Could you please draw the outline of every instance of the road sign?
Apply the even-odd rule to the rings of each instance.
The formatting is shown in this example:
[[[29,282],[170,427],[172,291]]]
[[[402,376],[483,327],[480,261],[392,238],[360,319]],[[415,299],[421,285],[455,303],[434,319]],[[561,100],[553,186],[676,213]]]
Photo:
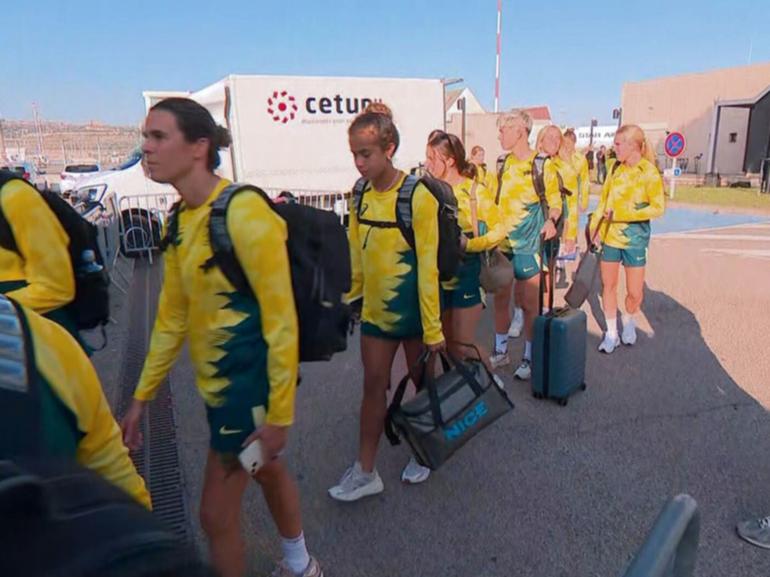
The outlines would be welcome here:
[[[677,168],[679,167],[675,168],[673,172],[673,176],[677,177],[681,176],[682,171],[681,168]]]
[[[664,147],[666,155],[672,158],[677,158],[683,154],[686,147],[686,143],[684,135],[680,132],[670,132],[665,140]]]

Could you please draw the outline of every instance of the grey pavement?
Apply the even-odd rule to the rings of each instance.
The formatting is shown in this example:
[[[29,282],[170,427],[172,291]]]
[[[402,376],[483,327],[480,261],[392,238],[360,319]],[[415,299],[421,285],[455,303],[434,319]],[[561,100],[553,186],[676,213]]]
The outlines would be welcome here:
[[[313,553],[324,563],[327,577],[455,576],[460,577],[524,576],[551,577],[620,576],[668,497],[684,491],[698,500],[703,518],[697,575],[701,577],[769,577],[770,553],[738,540],[734,523],[747,517],[770,513],[770,358],[767,345],[770,326],[770,268],[760,249],[770,249],[770,226],[758,224],[721,230],[715,234],[765,236],[767,240],[707,239],[678,234],[652,241],[641,338],[634,348],[622,348],[609,357],[597,353],[602,315],[589,306],[588,391],[575,395],[567,407],[533,399],[526,384],[513,381],[510,368],[502,372],[516,409],[474,439],[422,486],[402,486],[398,474],[408,458],[407,446],[391,448],[383,438],[378,467],[385,483],[385,493],[357,503],[339,504],[325,494],[354,459],[357,446],[361,375],[357,337],[351,340],[350,350],[327,363],[302,366],[304,381],[297,394],[297,416],[286,458],[300,484],[306,537]],[[189,357],[184,353],[171,375],[186,498],[196,516],[207,444],[204,410],[195,390]],[[257,486],[249,492],[243,514],[251,568],[256,575],[266,573],[279,553],[278,539]],[[491,315],[487,312],[479,332],[479,342],[491,342]],[[198,542],[205,549],[197,518],[193,517]],[[402,361],[394,372],[394,381],[404,373]],[[524,342],[518,338],[513,351],[520,354]]]

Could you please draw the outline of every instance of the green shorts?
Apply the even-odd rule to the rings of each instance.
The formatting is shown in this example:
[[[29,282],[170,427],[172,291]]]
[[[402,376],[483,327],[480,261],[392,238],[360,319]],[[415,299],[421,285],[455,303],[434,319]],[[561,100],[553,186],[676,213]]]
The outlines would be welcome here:
[[[224,398],[224,402],[221,406],[213,407],[206,405],[206,411],[210,432],[210,448],[215,452],[228,458],[237,456],[242,449],[242,443],[259,427],[264,424],[266,413],[269,387],[266,383],[262,386],[256,385],[252,382],[249,387],[236,385],[231,385],[220,394]]]
[[[602,250],[601,261],[616,263],[622,262],[623,266],[628,268],[635,267],[642,267],[646,266],[647,260],[647,248],[630,248],[622,249],[605,245]]]
[[[466,255],[464,259],[461,263],[456,276],[452,281],[452,288],[448,289],[442,289],[442,304],[444,310],[463,308],[469,308],[481,304],[480,276],[481,264],[480,255]]]
[[[539,255],[525,254],[514,254],[513,263],[515,280],[527,280],[539,274],[541,269],[541,259]]]
[[[386,340],[399,341],[403,341],[417,339],[422,339],[422,331],[416,332],[411,332],[402,334],[384,330],[375,324],[367,321],[361,321],[361,334]]]

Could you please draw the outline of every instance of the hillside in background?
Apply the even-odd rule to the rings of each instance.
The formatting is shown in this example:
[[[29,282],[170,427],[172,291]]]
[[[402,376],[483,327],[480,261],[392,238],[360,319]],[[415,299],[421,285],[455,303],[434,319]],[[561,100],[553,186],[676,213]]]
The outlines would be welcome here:
[[[106,168],[114,167],[124,161],[141,142],[140,128],[131,126],[112,126],[94,122],[82,124],[40,120],[37,124],[33,121],[0,119],[0,162],[15,162],[24,161],[31,162],[50,172],[60,170],[65,164],[78,163],[97,163]]]

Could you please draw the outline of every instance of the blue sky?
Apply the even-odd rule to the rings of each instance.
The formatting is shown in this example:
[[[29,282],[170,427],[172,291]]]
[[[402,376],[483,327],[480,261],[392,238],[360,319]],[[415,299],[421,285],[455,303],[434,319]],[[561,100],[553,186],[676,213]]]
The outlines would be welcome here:
[[[197,90],[231,73],[415,77],[462,77],[489,110],[493,104],[497,0],[395,0],[366,2],[309,0],[148,1],[28,0],[2,3],[3,32],[0,36],[0,66],[5,80],[0,85],[0,115],[6,118],[31,118],[31,102],[36,101],[45,119],[137,124],[143,115],[142,90]],[[747,64],[770,61],[770,0],[587,1],[535,1],[503,0],[503,44],[500,106],[548,104],[556,122],[584,126],[592,116],[608,123],[624,82]]]

